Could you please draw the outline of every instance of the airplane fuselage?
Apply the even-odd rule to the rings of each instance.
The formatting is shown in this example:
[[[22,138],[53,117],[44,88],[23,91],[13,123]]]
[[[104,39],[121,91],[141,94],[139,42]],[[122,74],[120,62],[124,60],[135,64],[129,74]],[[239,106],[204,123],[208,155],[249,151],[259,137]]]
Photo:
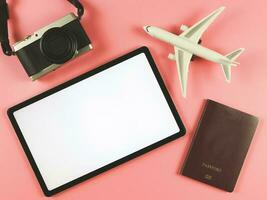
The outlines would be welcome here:
[[[168,43],[178,48],[179,49],[183,50],[205,59],[219,64],[233,64],[231,63],[233,62],[223,55],[205,47],[201,45],[194,43],[186,38],[181,36],[176,35],[170,32],[164,30],[160,28],[152,26],[147,26],[146,28],[146,32],[153,37],[154,37],[160,40]]]

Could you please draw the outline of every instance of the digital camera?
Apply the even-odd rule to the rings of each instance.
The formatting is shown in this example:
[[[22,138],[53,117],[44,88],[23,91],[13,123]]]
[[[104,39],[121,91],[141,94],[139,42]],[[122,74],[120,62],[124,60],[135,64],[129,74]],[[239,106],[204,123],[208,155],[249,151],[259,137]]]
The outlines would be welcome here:
[[[31,35],[26,37],[24,40],[18,42],[13,45],[14,51],[17,56],[24,67],[27,73],[32,80],[35,80],[44,75],[56,69],[61,65],[66,62],[92,49],[92,45],[90,40],[80,23],[79,19],[72,12],[64,17],[42,28]]]
[[[42,28],[31,35],[13,45],[14,51],[11,47],[8,35],[8,24],[9,14],[7,0],[0,0],[0,41],[3,52],[5,55],[10,56],[16,55],[19,59],[28,75],[33,81],[48,73],[56,69],[66,62],[92,49],[92,45],[90,40],[85,31],[80,23],[80,20],[84,13],[84,8],[79,0],[66,0],[77,8],[77,17],[75,14],[71,13],[52,23]]]

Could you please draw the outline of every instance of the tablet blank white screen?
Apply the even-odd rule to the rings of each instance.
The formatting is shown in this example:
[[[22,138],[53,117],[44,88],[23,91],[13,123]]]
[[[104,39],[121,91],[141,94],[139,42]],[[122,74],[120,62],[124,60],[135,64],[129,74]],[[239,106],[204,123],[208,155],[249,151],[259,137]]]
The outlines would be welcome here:
[[[179,128],[174,118],[144,53],[142,53],[134,57],[64,89],[17,111],[13,113],[43,178],[49,190],[52,190],[62,185],[148,146],[174,134],[179,132]]]

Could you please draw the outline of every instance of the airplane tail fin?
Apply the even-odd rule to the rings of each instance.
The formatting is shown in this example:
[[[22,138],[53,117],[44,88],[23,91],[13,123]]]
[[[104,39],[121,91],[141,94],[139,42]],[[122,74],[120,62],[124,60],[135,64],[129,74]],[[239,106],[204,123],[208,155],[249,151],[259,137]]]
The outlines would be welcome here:
[[[239,48],[241,49],[238,49],[226,55],[227,58],[233,62],[230,64],[223,64],[221,65],[226,79],[226,81],[230,83],[231,79],[231,68],[232,66],[236,66],[236,64],[240,64],[234,61],[241,55],[241,54],[245,49],[243,48]]]

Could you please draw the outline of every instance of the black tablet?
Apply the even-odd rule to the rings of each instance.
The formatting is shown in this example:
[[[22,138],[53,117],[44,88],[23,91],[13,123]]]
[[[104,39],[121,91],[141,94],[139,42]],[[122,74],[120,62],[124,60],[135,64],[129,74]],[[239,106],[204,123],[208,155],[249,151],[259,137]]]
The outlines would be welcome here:
[[[181,120],[149,51],[145,46],[138,49],[56,87],[21,103],[8,110],[8,115],[45,195],[50,196],[110,169],[116,166],[156,148],[185,134],[185,129]]]

